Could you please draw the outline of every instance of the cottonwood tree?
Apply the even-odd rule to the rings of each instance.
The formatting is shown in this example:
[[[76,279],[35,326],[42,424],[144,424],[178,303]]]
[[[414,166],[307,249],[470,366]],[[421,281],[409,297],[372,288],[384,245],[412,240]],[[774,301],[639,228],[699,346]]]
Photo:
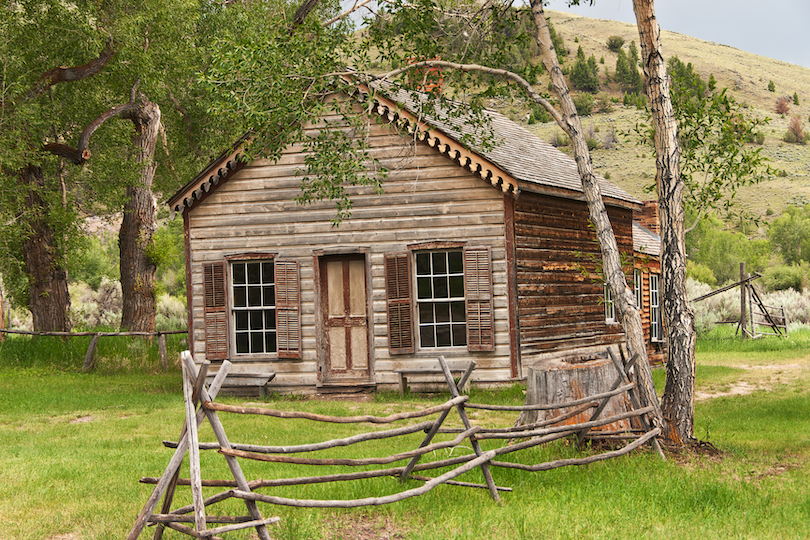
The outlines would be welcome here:
[[[219,14],[221,5],[195,0],[167,3],[150,0],[110,2],[55,2],[34,0],[14,2],[0,11],[3,38],[0,43],[3,66],[0,164],[7,180],[0,193],[5,224],[3,272],[9,279],[17,303],[30,306],[36,330],[67,330],[69,301],[66,259],[82,238],[80,217],[84,214],[124,212],[119,238],[123,293],[122,327],[137,330],[152,330],[155,322],[154,261],[151,252],[156,206],[153,189],[171,192],[207,157],[197,150],[205,145],[193,141],[207,135],[227,137],[220,126],[206,130],[204,96],[193,80],[204,61],[205,46],[213,33],[235,31],[235,22]],[[161,138],[164,152],[155,155]]]
[[[653,0],[632,0],[640,38],[641,56],[645,77],[645,86],[649,100],[654,128],[654,143],[656,151],[656,180],[662,241],[661,263],[663,283],[663,309],[668,355],[666,382],[661,404],[666,427],[665,438],[671,443],[679,445],[689,444],[694,437],[695,350],[696,336],[694,328],[694,315],[688,303],[686,288],[686,270],[684,193],[685,185],[680,170],[681,151],[678,139],[678,127],[670,95],[669,81],[662,49],[660,27],[656,18]]]

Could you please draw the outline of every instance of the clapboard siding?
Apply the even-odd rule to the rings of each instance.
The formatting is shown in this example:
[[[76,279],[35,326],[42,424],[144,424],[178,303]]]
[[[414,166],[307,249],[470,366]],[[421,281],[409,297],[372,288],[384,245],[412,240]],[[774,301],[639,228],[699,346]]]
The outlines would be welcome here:
[[[603,285],[596,273],[600,252],[593,229],[589,226],[587,206],[584,202],[523,192],[515,205],[515,244],[521,353],[524,364],[531,362],[531,356],[549,351],[562,351],[584,347],[613,344],[624,340],[620,325],[605,322]],[[632,211],[610,206],[608,211],[619,248],[624,253],[632,257]]]
[[[353,201],[352,216],[337,227],[331,226],[335,213],[333,203],[319,202],[302,206],[295,203],[302,177],[297,175],[305,160],[301,145],[286,149],[277,162],[258,160],[240,169],[188,213],[188,232],[191,251],[191,307],[194,324],[194,352],[197,359],[204,358],[204,341],[201,264],[221,260],[226,256],[252,252],[272,253],[280,258],[297,260],[300,266],[302,358],[297,360],[276,359],[272,354],[264,358],[230,357],[241,372],[272,371],[277,374],[271,385],[283,390],[314,389],[318,381],[319,347],[315,251],[339,247],[349,253],[353,246],[367,254],[373,372],[375,383],[394,385],[398,379],[393,369],[434,364],[439,353],[452,360],[474,359],[478,365],[474,376],[480,380],[509,380],[510,358],[503,193],[432,148],[400,134],[387,124],[372,129],[370,154],[389,170],[382,195],[367,187],[349,188]],[[435,241],[462,241],[471,246],[491,247],[493,274],[495,351],[470,353],[463,348],[419,351],[413,354],[391,356],[388,351],[386,299],[383,258],[386,253],[407,251],[407,245]]]

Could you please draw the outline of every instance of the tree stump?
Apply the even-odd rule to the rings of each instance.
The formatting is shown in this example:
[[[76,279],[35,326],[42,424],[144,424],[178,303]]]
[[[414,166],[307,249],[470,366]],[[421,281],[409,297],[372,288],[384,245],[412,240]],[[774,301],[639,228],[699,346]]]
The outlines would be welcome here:
[[[588,396],[610,391],[617,380],[618,374],[611,360],[604,357],[603,353],[587,355],[571,355],[542,360],[528,367],[526,405],[546,405],[561,404],[584,398]],[[632,406],[626,393],[611,397],[599,418],[604,418],[631,411]],[[569,408],[557,408],[549,410],[527,411],[522,422],[528,424],[560,416],[575,407]],[[628,419],[593,429],[599,431],[622,430],[631,428]],[[590,410],[563,421],[562,424],[575,424],[589,421],[594,410]]]

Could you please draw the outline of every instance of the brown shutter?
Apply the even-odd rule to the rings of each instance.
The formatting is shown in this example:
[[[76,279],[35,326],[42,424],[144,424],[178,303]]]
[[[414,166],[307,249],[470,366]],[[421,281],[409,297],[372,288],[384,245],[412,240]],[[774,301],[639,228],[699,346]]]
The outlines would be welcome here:
[[[394,354],[414,353],[414,342],[412,316],[410,270],[409,257],[407,253],[385,254],[385,272],[388,326],[389,353]]]
[[[276,321],[277,327],[277,350],[279,358],[302,358],[300,310],[300,290],[299,265],[297,261],[275,260]]]
[[[469,351],[494,351],[493,299],[491,254],[489,247],[471,247],[464,250],[465,293],[466,299],[467,333],[467,346]]]
[[[204,321],[206,336],[206,360],[223,360],[228,358],[228,338],[226,296],[226,262],[221,262],[203,264],[204,314]]]

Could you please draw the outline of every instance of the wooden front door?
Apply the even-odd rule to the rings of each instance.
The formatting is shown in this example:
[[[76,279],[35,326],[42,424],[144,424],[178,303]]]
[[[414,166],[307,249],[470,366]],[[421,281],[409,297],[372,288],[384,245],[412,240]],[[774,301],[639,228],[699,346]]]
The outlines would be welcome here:
[[[367,380],[371,378],[370,364],[366,261],[364,255],[322,256],[320,263],[321,289],[321,300],[325,348],[325,365],[324,382],[333,382]]]

